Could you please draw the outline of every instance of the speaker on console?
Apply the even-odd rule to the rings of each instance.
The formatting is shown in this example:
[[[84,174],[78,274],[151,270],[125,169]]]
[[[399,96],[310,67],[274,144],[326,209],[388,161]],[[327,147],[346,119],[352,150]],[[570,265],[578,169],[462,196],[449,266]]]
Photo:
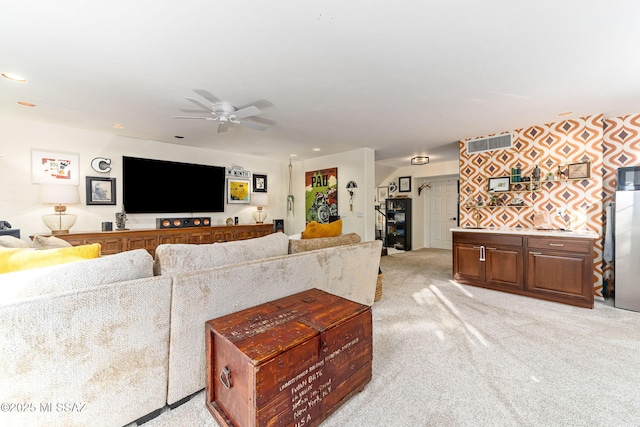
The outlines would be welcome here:
[[[284,234],[284,219],[275,219],[273,220],[274,226],[274,232],[283,232]]]
[[[188,218],[156,218],[156,228],[160,229],[171,228],[200,227],[211,226],[211,221],[210,217],[190,217]]]

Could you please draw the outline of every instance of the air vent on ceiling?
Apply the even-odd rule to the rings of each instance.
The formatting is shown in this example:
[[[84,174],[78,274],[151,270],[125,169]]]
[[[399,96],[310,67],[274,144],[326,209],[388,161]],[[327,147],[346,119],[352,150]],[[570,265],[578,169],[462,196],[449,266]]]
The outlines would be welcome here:
[[[500,149],[509,148],[512,146],[512,134],[504,134],[501,135],[484,138],[468,141],[467,146],[467,154],[489,151]]]

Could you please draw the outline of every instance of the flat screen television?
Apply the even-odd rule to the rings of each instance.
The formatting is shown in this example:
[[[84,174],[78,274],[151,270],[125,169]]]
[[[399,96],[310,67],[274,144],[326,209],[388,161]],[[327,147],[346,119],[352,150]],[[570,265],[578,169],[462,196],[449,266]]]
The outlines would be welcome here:
[[[123,203],[126,213],[169,213],[224,212],[225,194],[225,167],[158,160],[123,156]]]

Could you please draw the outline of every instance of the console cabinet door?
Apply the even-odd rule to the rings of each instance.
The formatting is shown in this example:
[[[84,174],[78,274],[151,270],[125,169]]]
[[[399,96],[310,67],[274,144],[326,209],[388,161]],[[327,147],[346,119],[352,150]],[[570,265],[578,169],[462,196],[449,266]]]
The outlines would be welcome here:
[[[570,303],[583,302],[585,307],[591,307],[593,303],[593,286],[585,286],[585,282],[589,285],[592,281],[592,264],[591,257],[585,254],[566,252],[542,251],[534,251],[530,250],[528,254],[528,269],[526,289],[538,293],[552,295],[556,300]]]
[[[498,288],[517,288],[522,289],[524,284],[523,269],[524,259],[523,252],[523,248],[501,247],[485,246],[485,281],[487,284],[494,285]]]
[[[454,256],[453,254],[454,264],[454,280],[476,282],[484,282],[485,278],[485,263],[481,259],[481,252],[482,246],[471,244],[457,243],[453,245]]]

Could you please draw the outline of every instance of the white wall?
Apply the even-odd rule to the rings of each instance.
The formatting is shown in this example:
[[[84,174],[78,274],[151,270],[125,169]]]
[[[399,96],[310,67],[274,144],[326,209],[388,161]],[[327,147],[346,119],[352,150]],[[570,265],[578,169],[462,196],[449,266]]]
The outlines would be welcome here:
[[[306,172],[322,169],[336,167],[338,168],[338,212],[343,222],[343,233],[355,232],[359,234],[363,241],[375,240],[375,213],[374,209],[375,199],[375,160],[374,151],[369,148],[362,148],[334,155],[325,156],[303,161],[293,161],[293,174],[295,206],[295,214],[291,217],[286,218],[285,227],[286,234],[292,234],[303,231],[305,227],[305,193],[304,180]],[[346,189],[346,184],[351,180],[355,181],[358,187],[355,191],[353,201],[353,210],[349,211],[349,194]],[[288,176],[288,164],[282,167]],[[283,184],[288,186],[288,177]]]
[[[122,174],[121,159],[123,155],[229,167],[238,165],[249,171],[267,175],[269,201],[267,222],[286,216],[287,175],[283,173],[282,162],[251,156],[241,155],[118,136],[105,132],[94,132],[73,128],[33,122],[0,119],[0,220],[8,220],[14,228],[20,229],[22,238],[27,240],[29,235],[51,232],[41,221],[42,215],[53,213],[53,206],[38,203],[38,184],[32,183],[31,166],[31,150],[79,154],[80,169],[79,186],[81,204],[67,206],[67,212],[78,215],[78,221],[70,231],[100,231],[102,221],[115,222],[115,214],[121,210],[122,192]],[[85,198],[85,176],[95,176],[116,178],[116,190],[117,206],[87,206]],[[187,213],[161,214],[165,216],[211,216],[213,225],[223,225],[228,217],[238,216],[240,224],[255,223],[251,215],[256,207],[248,205],[226,205],[224,213],[191,214]],[[127,227],[131,229],[155,228],[155,219],[160,214],[128,214]],[[108,173],[98,173],[91,168],[91,160],[97,157],[112,158],[112,170]]]
[[[424,191],[418,196],[418,189],[420,185],[431,180],[455,177],[459,175],[459,161],[442,162],[418,166],[409,166],[397,169],[390,175],[383,179],[379,186],[387,186],[389,182],[395,182],[397,186],[399,177],[411,176],[411,193],[391,193],[390,196],[406,195],[408,197],[413,199],[412,204],[412,249],[419,249],[428,246],[426,227],[428,219],[424,199],[428,196]]]

